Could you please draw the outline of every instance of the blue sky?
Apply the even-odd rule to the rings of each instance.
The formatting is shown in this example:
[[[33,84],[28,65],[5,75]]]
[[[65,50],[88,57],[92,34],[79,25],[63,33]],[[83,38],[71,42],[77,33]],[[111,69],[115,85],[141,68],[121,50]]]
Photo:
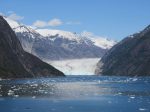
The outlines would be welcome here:
[[[8,16],[17,17],[14,19],[16,19],[21,22],[28,25],[36,25],[43,28],[47,28],[65,30],[79,33],[83,31],[88,31],[100,36],[104,36],[110,38],[108,39],[120,40],[128,35],[132,34],[141,30],[145,27],[150,24],[150,0],[0,0],[0,12]]]

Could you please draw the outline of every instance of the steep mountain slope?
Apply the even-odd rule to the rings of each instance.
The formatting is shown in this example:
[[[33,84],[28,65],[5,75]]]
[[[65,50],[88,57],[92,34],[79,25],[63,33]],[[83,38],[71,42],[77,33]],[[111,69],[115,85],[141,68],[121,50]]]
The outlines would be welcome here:
[[[53,67],[43,62],[36,57],[28,53],[23,50],[21,45],[15,34],[5,20],[0,15],[0,77],[3,78],[15,78],[32,77],[38,77],[43,76],[41,77],[59,76],[63,76],[64,74]]]
[[[98,58],[103,56],[107,50],[111,48],[116,42],[103,38],[97,37],[95,39],[95,36],[86,32],[84,32],[80,34],[78,34],[70,32],[58,30],[40,29],[35,30],[31,28],[30,27],[19,23],[8,18],[5,18],[10,25],[12,27],[20,41],[25,51],[26,51],[35,55],[43,60],[53,60],[72,59],[91,58]]]
[[[109,48],[110,47],[114,45],[116,43],[113,41],[109,41],[102,38],[98,38],[94,40],[94,36],[92,39],[89,35],[78,34],[70,32],[58,30],[41,29],[37,29],[39,30],[35,30],[38,32],[47,39],[47,41],[42,43],[46,43],[47,49],[51,48],[51,53],[52,51],[53,57],[50,53],[50,52],[45,52],[48,51],[45,47],[45,46],[40,45],[36,52],[39,54],[43,54],[37,51],[39,51],[39,49],[46,54],[46,59],[66,59],[73,59],[90,58],[97,58],[102,57]],[[60,52],[59,53],[59,55],[58,55],[56,51]],[[32,48],[37,48],[38,46],[34,47]],[[99,41],[99,46],[95,44],[98,44]],[[105,43],[106,44],[101,44],[103,43]],[[44,56],[40,56],[43,57],[44,59]],[[51,40],[51,42],[48,41]],[[51,57],[51,58],[48,57],[52,56]],[[39,45],[40,41],[38,44]],[[101,43],[100,42],[101,40]]]
[[[96,74],[111,75],[119,75],[138,76],[146,76],[146,75],[150,76],[150,26],[149,26],[140,32],[130,36],[126,38],[116,45],[110,49],[108,53],[104,56],[98,64],[96,71],[95,70]]]

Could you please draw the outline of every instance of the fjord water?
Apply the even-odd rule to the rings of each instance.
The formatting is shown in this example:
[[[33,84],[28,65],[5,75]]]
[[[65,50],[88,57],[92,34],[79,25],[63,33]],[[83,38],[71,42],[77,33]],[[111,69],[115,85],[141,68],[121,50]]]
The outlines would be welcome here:
[[[119,77],[97,76],[66,76],[68,77],[52,78],[26,79],[14,80],[0,80],[0,112],[136,112],[140,111],[149,112],[150,110],[150,77]]]

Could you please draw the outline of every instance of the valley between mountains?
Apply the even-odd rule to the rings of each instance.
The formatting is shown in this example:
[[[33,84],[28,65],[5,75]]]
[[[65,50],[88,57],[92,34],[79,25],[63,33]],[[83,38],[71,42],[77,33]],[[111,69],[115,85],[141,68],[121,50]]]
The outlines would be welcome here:
[[[7,17],[3,17],[8,23],[13,31],[14,31],[15,35],[13,34],[14,38],[17,37],[21,44],[23,50],[37,57],[43,61],[53,66],[60,71],[64,72],[65,75],[112,75],[125,76],[123,75],[130,76],[149,76],[150,72],[149,68],[150,62],[149,56],[150,56],[149,44],[150,30],[150,26],[148,26],[143,30],[139,32],[132,35],[128,36],[118,43],[112,40],[94,35],[94,34],[85,31],[80,33],[66,31],[50,29],[39,29],[28,26],[13,20]],[[36,72],[35,73],[26,66],[27,63],[24,65],[26,69],[33,74],[32,75],[33,77]],[[9,35],[4,35],[9,38],[10,33]],[[6,30],[2,32],[7,32]],[[19,43],[16,44],[20,46]],[[2,68],[2,73],[4,72]],[[41,72],[46,74],[46,72]],[[3,21],[1,24],[3,25]],[[18,60],[22,60],[22,58]]]
[[[20,41],[22,46],[25,51],[32,54],[36,56],[47,63],[51,64],[53,66],[61,71],[62,71],[67,75],[83,75],[87,74],[90,75],[94,75],[94,70],[95,72],[96,65],[101,57],[114,45],[116,44],[116,42],[112,40],[108,40],[107,38],[100,37],[93,34],[85,31],[78,34],[74,32],[64,31],[60,30],[46,29],[36,29],[13,20],[7,17],[3,17],[8,23],[11,27]]]

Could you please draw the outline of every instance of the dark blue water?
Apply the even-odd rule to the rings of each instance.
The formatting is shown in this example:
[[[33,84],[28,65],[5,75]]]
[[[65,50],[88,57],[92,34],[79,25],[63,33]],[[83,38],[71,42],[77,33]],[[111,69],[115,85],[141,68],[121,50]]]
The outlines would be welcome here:
[[[114,77],[92,76],[68,76],[64,78],[47,78],[33,79],[11,80],[0,80],[0,112],[150,112],[150,77],[140,77],[136,78],[130,77]]]

